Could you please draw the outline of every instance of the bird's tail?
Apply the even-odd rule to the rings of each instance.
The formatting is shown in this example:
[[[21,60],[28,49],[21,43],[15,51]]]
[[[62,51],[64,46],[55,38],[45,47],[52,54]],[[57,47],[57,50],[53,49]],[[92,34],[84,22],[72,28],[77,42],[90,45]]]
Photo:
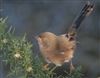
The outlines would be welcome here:
[[[84,19],[86,17],[90,15],[94,8],[94,3],[87,2],[82,9],[80,13],[73,23],[72,24],[70,28],[69,29],[68,33],[66,34],[74,35],[72,36],[76,35],[76,31],[80,26],[80,25]]]

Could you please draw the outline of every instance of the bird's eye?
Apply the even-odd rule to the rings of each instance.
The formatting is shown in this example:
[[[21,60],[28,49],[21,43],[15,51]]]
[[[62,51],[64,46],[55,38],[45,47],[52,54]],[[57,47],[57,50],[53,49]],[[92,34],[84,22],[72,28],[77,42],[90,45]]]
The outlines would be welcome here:
[[[67,34],[64,36],[68,38],[70,36]]]

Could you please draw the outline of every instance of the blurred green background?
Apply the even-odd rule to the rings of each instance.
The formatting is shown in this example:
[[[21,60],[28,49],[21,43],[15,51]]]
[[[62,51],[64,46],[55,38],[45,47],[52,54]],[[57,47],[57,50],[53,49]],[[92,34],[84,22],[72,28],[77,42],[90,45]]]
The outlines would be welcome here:
[[[65,33],[68,29],[73,21],[79,13],[82,8],[87,1],[87,0],[0,0],[0,18],[3,17],[3,18],[8,17],[8,25],[11,26],[15,27],[16,31],[15,35],[19,36],[24,35],[22,34],[27,33],[28,37],[27,38],[32,41],[32,42],[34,46],[34,52],[39,53],[39,51],[38,46],[36,41],[33,37],[33,35],[37,35],[43,32],[48,31],[52,32],[58,35]],[[81,65],[83,66],[83,70],[87,78],[95,78],[99,76],[100,76],[100,0],[95,0],[95,8],[92,14],[84,20],[80,27],[78,31],[77,40],[79,43],[77,46],[73,60],[74,65]],[[1,67],[2,70],[0,70],[0,78],[2,78],[3,74],[2,69]],[[92,0],[89,0],[90,1]]]

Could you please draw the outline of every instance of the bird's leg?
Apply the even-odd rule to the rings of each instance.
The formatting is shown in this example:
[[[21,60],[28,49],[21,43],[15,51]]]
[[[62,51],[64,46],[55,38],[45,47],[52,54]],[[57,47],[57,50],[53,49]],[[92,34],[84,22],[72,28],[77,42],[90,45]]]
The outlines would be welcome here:
[[[70,62],[70,75],[74,70],[75,69],[72,63],[72,59]]]
[[[48,65],[49,67],[49,64],[45,64],[44,66],[43,64],[43,69],[45,70],[49,70]]]

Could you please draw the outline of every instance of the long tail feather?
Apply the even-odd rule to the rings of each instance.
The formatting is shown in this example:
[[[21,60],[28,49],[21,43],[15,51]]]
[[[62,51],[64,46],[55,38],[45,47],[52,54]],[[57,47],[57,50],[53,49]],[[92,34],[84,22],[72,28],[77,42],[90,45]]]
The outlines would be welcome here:
[[[82,9],[79,15],[72,24],[68,32],[70,35],[75,35],[76,34],[76,30],[80,27],[80,25],[84,19],[86,17],[90,15],[94,8],[94,4],[89,2],[88,1]]]

